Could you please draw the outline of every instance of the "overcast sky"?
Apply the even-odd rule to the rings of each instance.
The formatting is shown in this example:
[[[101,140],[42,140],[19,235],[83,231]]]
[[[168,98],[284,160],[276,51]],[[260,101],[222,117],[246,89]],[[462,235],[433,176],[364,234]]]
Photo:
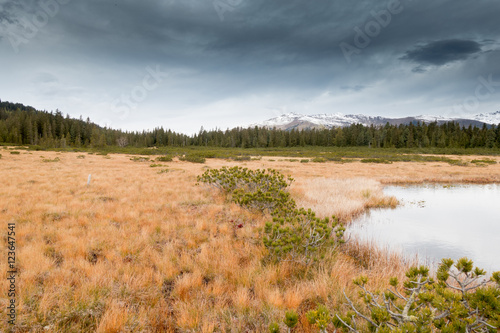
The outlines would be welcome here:
[[[500,110],[500,0],[404,0],[398,1],[346,0],[75,0],[0,0],[0,100],[19,102],[47,111],[58,109],[75,117],[89,117],[99,124],[129,130],[150,129],[161,126],[185,133],[197,132],[200,127],[224,129],[258,122],[289,112],[308,114],[331,113],[378,115],[392,117],[427,114],[458,117]]]

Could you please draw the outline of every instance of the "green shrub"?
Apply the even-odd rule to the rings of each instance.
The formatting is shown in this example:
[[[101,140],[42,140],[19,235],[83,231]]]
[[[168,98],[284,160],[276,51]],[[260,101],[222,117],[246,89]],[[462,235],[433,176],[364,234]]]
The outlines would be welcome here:
[[[180,157],[179,156],[179,160],[194,163],[205,163],[206,161],[205,157],[204,157],[197,155],[191,154],[187,154],[189,155],[184,155]]]
[[[291,215],[289,212],[282,212],[281,216],[273,218],[272,222],[266,223],[264,230],[264,236],[263,240],[264,244],[277,260],[289,260],[302,263],[307,265],[313,261],[324,258],[325,252],[335,250],[337,245],[344,242],[343,237],[345,229],[334,216],[331,219],[327,218],[321,219],[315,216],[314,211],[302,209],[295,209]]]
[[[392,164],[392,161],[386,160],[387,159],[377,158],[366,158],[368,159],[363,159],[362,158],[361,163],[371,163],[388,164]]]
[[[156,158],[156,161],[161,162],[171,162],[173,160],[171,156],[164,155],[166,156],[161,156]]]
[[[21,154],[20,153],[19,151],[11,151],[10,154],[17,155]]]
[[[280,332],[280,328],[278,323],[274,322],[269,325],[269,332],[272,333],[278,333]]]
[[[42,151],[46,149],[41,146],[37,145],[30,145],[29,148],[29,150],[40,151]]]
[[[494,160],[488,159],[475,159],[471,161],[471,163],[476,164],[494,164],[498,163]]]
[[[289,333],[293,327],[294,328],[298,323],[298,321],[299,317],[297,313],[293,311],[287,311],[285,314],[285,318],[283,321],[284,323],[288,328]]]
[[[198,177],[198,182],[203,182],[215,187],[231,195],[233,201],[248,209],[254,210],[267,211],[271,213],[277,209],[282,209],[286,207],[293,209],[295,208],[295,202],[291,199],[290,195],[285,189],[293,182],[293,178],[284,176],[274,169],[260,170],[251,170],[247,168],[237,167],[228,168],[223,166],[221,169],[208,169],[205,173]]]
[[[478,268],[473,269],[473,263],[465,257],[455,262],[450,259],[443,259],[436,274],[436,280],[429,275],[429,269],[424,266],[410,268],[406,274],[407,278],[401,286],[397,278],[391,278],[389,282],[391,287],[384,292],[373,292],[368,290],[366,286],[368,278],[363,276],[353,280],[360,289],[359,295],[365,305],[363,309],[357,306],[345,295],[348,305],[352,311],[344,315],[336,315],[333,319],[334,326],[350,332],[363,332],[367,330],[363,328],[366,324],[368,331],[378,332],[496,332],[500,326],[500,272],[493,273],[489,281],[484,278],[486,272]]]
[[[339,162],[343,162],[343,159],[341,157],[335,156],[329,156],[325,157],[327,161]]]
[[[449,163],[448,164],[456,166],[466,166],[469,164],[465,161],[462,160],[448,159],[445,161]]]
[[[306,313],[306,317],[311,325],[312,325],[318,328],[322,333],[326,333],[326,329],[328,325],[331,321],[331,316],[329,310],[324,306],[320,305],[316,310],[312,310]]]
[[[157,167],[162,167],[165,165],[160,164],[152,163],[154,164],[150,164],[150,167],[154,168]]]
[[[264,245],[268,250],[270,258],[277,261],[288,260],[307,265],[323,257],[326,252],[334,250],[337,244],[343,243],[343,234],[345,229],[339,224],[337,219],[318,219],[311,210],[297,209],[296,203],[287,191],[287,187],[293,182],[293,177],[286,177],[274,169],[260,170],[251,170],[247,168],[237,167],[228,168],[224,167],[220,169],[209,169],[198,177],[198,182],[202,182],[215,187],[230,195],[232,201],[248,209],[264,212],[269,212],[273,218],[271,222],[266,222],[262,240]]]
[[[236,156],[232,157],[232,160],[237,161],[250,161],[251,159],[251,157],[249,156]]]
[[[308,163],[311,161],[308,159],[302,159],[301,158],[300,163]]]
[[[321,157],[316,157],[314,158],[310,161],[317,163],[325,163],[327,160],[325,158]]]

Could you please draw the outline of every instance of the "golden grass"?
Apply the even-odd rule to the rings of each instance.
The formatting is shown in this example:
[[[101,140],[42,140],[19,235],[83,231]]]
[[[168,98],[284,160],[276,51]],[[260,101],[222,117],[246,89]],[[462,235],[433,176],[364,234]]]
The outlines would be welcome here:
[[[393,197],[388,197],[383,194],[381,183],[372,179],[362,178],[336,179],[321,177],[311,179],[304,179],[292,187],[292,194],[297,198],[297,204],[302,207],[310,208],[320,216],[325,217],[334,215],[341,221],[349,221],[354,217],[364,212],[367,208],[378,207],[396,207],[398,203],[397,199]]]
[[[381,184],[396,182],[500,182],[500,164],[483,167],[460,167],[439,163],[396,163],[388,165],[319,163],[301,164],[279,160],[274,162],[265,159],[243,163],[209,159],[205,165],[176,161],[164,163],[169,172],[160,173],[145,162],[134,162],[126,155],[103,156],[77,153],[24,152],[19,155],[4,155],[0,162],[1,185],[0,190],[0,218],[5,236],[8,222],[16,222],[18,313],[16,331],[57,332],[82,331],[117,332],[222,331],[226,332],[266,331],[270,322],[280,320],[287,309],[296,309],[302,317],[297,332],[310,332],[304,313],[320,302],[337,309],[342,302],[342,289],[354,293],[350,280],[360,274],[370,275],[372,285],[382,288],[391,275],[402,276],[405,266],[400,259],[361,244],[351,243],[336,254],[332,254],[320,265],[307,270],[289,263],[264,264],[265,250],[257,236],[267,217],[246,211],[235,205],[226,203],[218,192],[196,185],[196,177],[208,167],[243,165],[252,168],[273,167],[297,179],[291,191],[300,205],[312,208],[321,215],[335,214],[346,221],[369,207],[394,204],[393,200],[382,195]],[[5,310],[8,300],[4,291],[0,301],[1,331],[7,331]],[[6,244],[4,240],[1,250],[0,273],[6,277]],[[7,291],[7,280],[0,279],[0,290]],[[60,158],[58,162],[46,163],[42,160]],[[90,187],[86,185],[89,173],[92,177]]]

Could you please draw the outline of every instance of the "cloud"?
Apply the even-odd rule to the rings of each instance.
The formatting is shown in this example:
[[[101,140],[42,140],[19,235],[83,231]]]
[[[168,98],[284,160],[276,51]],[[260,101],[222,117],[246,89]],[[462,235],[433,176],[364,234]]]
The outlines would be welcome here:
[[[58,82],[58,81],[57,77],[52,74],[45,72],[41,72],[43,73],[40,73],[36,76],[34,81],[38,83],[43,83],[41,84],[47,83],[51,83]]]
[[[423,65],[429,65],[442,66],[452,62],[468,59],[471,55],[476,54],[481,52],[481,44],[478,43],[472,40],[464,40],[452,39],[450,40],[444,40],[432,42],[415,48],[415,49],[406,52],[406,54],[400,59],[411,61]],[[417,72],[421,72],[421,68],[417,67]]]
[[[19,44],[19,52],[15,54],[7,34],[0,41],[0,73],[9,79],[0,82],[1,98],[52,110],[58,108],[73,115],[107,118],[132,131],[162,125],[177,130],[198,130],[201,125],[222,127],[251,123],[274,116],[273,109],[307,113],[368,113],[372,115],[401,116],[454,105],[473,93],[479,76],[500,73],[500,53],[498,15],[500,4],[499,0],[483,0],[482,5],[468,0],[443,0],[401,1],[404,10],[390,21],[362,52],[353,56],[352,64],[347,64],[339,46],[341,42],[354,43],[355,27],[364,28],[367,22],[376,20],[372,13],[385,11],[390,0],[379,1],[361,0],[354,2],[327,0],[306,1],[296,0],[216,0],[228,5],[222,21],[212,0],[87,0],[83,1],[41,0],[0,0],[0,30],[17,33],[28,41]],[[171,74],[135,108],[138,115],[119,120],[111,110],[115,100],[131,93],[147,75],[146,67],[157,67]],[[44,10],[42,5],[54,1],[60,4],[58,12],[31,34],[22,24],[33,21],[33,14]],[[450,66],[446,73],[431,71],[431,67],[466,60],[470,66]],[[499,104],[500,94],[495,94],[486,103]],[[186,121],[179,114],[185,114],[197,121]]]
[[[412,72],[417,73],[421,73],[419,74],[427,72],[426,66],[419,65],[421,66],[414,67],[412,70]]]
[[[367,88],[366,86],[362,85],[353,85],[355,86],[343,85],[345,86],[341,86],[340,89],[343,90],[354,92],[360,92]]]

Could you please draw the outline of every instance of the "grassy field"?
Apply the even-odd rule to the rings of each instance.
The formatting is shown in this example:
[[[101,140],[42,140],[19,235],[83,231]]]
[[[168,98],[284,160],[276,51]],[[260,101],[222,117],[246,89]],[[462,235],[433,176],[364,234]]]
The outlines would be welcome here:
[[[398,205],[394,198],[383,197],[383,184],[432,182],[453,183],[475,183],[500,182],[500,156],[443,156],[430,155],[407,162],[398,162],[393,155],[374,156],[352,153],[347,161],[312,161],[314,154],[299,154],[300,158],[264,156],[259,159],[238,161],[208,158],[205,163],[192,163],[175,158],[171,161],[154,161],[155,155],[91,154],[83,152],[57,152],[2,149],[0,161],[0,218],[3,230],[0,267],[3,276],[7,276],[7,223],[15,223],[17,248],[16,255],[18,273],[16,282],[18,307],[16,326],[10,328],[18,332],[215,332],[265,332],[271,322],[281,320],[286,310],[293,309],[301,315],[297,332],[314,332],[303,315],[317,304],[326,304],[333,310],[343,305],[342,289],[352,296],[356,292],[350,281],[361,273],[370,276],[370,287],[383,288],[390,276],[403,276],[407,264],[397,257],[367,244],[349,243],[317,265],[306,269],[289,263],[273,264],[262,261],[266,252],[258,235],[268,217],[247,211],[226,201],[222,195],[213,189],[196,185],[196,177],[209,168],[238,165],[250,168],[274,168],[296,179],[290,190],[299,205],[315,210],[321,216],[336,215],[345,223],[368,208]],[[0,279],[0,331],[7,332],[6,314],[8,281]],[[388,159],[390,163],[361,160],[367,158]]]

